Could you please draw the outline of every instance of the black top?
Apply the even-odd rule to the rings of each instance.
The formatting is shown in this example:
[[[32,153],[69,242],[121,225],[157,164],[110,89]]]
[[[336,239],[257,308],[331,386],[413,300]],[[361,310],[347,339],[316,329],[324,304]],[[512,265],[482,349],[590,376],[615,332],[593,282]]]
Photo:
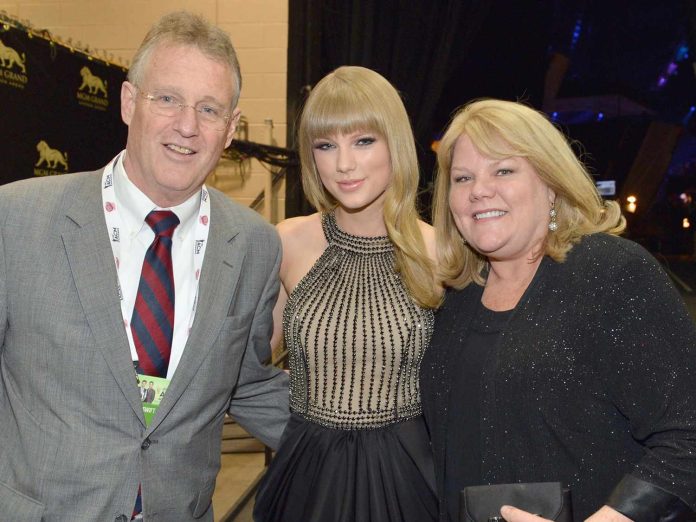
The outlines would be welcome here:
[[[498,339],[513,311],[492,311],[479,302],[472,324],[470,335],[462,341],[462,345],[453,358],[453,372],[459,377],[453,381],[449,401],[451,410],[467,412],[452,418],[448,430],[447,444],[451,451],[448,459],[455,464],[445,468],[447,488],[446,492],[448,509],[451,519],[455,520],[458,512],[459,491],[466,486],[483,484],[481,468],[481,431],[479,422],[480,414],[480,391],[482,370],[486,359],[496,359]]]
[[[485,361],[480,376],[481,475],[484,483],[561,481],[572,489],[575,520],[582,520],[606,503],[637,521],[659,520],[659,514],[674,513],[696,504],[696,328],[681,299],[656,261],[638,244],[613,236],[598,234],[586,237],[570,251],[564,264],[544,258],[534,278],[515,309],[506,328],[501,332],[497,358]],[[436,328],[421,369],[423,407],[432,440],[441,505],[441,520],[448,520],[446,469],[457,464],[450,457],[453,450],[449,434],[453,419],[469,416],[469,411],[449,399],[459,375],[454,368],[455,355],[470,334],[471,318],[484,290],[473,283],[461,291],[449,291],[436,319]]]

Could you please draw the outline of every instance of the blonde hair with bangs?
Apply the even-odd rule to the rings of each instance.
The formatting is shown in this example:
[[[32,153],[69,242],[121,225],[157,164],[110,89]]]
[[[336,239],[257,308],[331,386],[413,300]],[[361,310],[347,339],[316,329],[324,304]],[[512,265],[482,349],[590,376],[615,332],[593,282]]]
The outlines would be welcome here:
[[[343,66],[324,77],[310,93],[301,116],[298,133],[298,145],[302,169],[302,183],[306,197],[316,209],[325,212],[333,210],[338,203],[323,186],[313,157],[313,144],[315,140],[338,134],[357,132],[373,132],[386,140],[390,156],[392,173],[390,182],[385,194],[384,219],[388,235],[395,248],[396,268],[413,300],[422,307],[435,308],[440,303],[440,294],[437,289],[433,264],[428,256],[419,225],[416,204],[419,173],[415,144],[408,115],[396,89],[383,77],[370,69],[357,66]]]
[[[454,148],[459,137],[466,134],[481,153],[494,159],[516,156],[525,158],[533,167],[540,179],[554,191],[558,229],[547,234],[541,255],[546,255],[558,262],[563,262],[570,249],[586,235],[601,232],[619,235],[625,228],[626,223],[617,202],[603,200],[586,168],[576,156],[564,135],[541,113],[520,103],[500,100],[488,99],[470,102],[455,114],[440,142],[437,155],[438,168],[433,205],[433,219],[436,235],[440,274],[445,285],[461,289],[473,281],[483,285],[482,272],[487,262],[486,258],[465,245],[455,224],[449,207],[450,173]]]

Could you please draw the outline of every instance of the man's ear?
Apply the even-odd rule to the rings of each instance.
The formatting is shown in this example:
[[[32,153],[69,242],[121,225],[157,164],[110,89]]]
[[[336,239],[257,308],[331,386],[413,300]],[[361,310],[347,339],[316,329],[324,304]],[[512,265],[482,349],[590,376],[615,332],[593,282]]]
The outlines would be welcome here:
[[[134,113],[137,93],[136,92],[137,88],[128,81],[124,81],[121,90],[121,116],[123,121],[126,125],[130,125]]]
[[[225,143],[225,149],[229,146],[233,138],[238,126],[241,115],[241,109],[235,108],[232,113],[230,117],[230,121],[229,126],[227,130],[226,142]]]

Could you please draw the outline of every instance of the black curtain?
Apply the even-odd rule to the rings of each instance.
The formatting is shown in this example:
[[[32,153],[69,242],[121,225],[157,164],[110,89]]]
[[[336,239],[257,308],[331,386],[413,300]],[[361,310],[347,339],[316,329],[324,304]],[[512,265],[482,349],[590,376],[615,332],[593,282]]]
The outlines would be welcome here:
[[[288,68],[288,144],[294,145],[296,121],[303,102],[310,88],[327,73],[342,65],[361,65],[375,70],[387,78],[401,93],[412,122],[419,151],[423,184],[427,184],[432,175],[433,156],[429,149],[433,136],[433,118],[446,83],[467,54],[490,12],[491,2],[467,0],[385,0],[381,1],[347,0],[290,0]],[[312,211],[303,198],[299,179],[287,179],[286,217],[305,214]]]
[[[126,128],[120,117],[120,93],[121,85],[126,76],[126,70],[65,46],[6,20],[0,24],[0,167],[0,184],[24,178],[52,175],[99,168],[109,161],[125,144]]]

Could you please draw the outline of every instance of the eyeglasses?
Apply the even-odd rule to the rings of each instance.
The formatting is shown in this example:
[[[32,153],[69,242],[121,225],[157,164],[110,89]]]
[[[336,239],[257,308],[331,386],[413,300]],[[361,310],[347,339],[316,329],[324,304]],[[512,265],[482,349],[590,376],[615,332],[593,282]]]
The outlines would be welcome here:
[[[176,116],[187,107],[192,108],[197,114],[198,121],[200,125],[213,130],[222,131],[226,129],[230,116],[223,108],[215,104],[201,102],[195,105],[184,104],[178,97],[168,94],[153,94],[142,91],[136,87],[141,97],[148,101],[151,112],[155,114],[167,117],[172,117]]]

